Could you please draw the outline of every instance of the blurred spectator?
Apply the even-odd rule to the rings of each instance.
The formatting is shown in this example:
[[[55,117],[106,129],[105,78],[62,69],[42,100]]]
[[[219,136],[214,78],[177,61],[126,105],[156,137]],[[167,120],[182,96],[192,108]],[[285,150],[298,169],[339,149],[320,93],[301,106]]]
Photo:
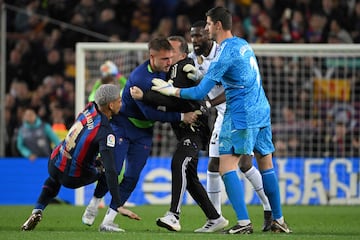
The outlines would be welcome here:
[[[44,122],[39,118],[34,110],[29,108],[25,110],[23,117],[23,123],[19,129],[17,137],[17,147],[20,153],[24,157],[29,158],[29,160],[34,161],[38,157],[47,157],[51,154],[51,149],[60,142],[59,138],[57,136],[53,131],[50,125]]]
[[[304,37],[305,25],[305,20],[301,11],[294,9],[296,10],[292,10],[288,8],[284,11],[282,18],[281,27],[281,33],[282,41],[286,43],[304,43],[305,41]]]
[[[325,15],[321,12],[314,12],[311,16],[309,20],[309,26],[306,32],[306,37],[305,35],[306,41],[306,42],[311,43],[324,43],[325,41],[323,34],[323,31],[325,27],[327,21]]]
[[[94,101],[94,98],[96,90],[103,84],[110,84],[108,83],[114,84],[118,84],[121,90],[122,89],[124,88],[127,80],[121,73],[115,63],[109,60],[107,60],[100,66],[101,78],[96,81],[93,86],[87,101]]]
[[[159,24],[158,26],[152,34],[152,38],[161,37],[169,37],[171,34],[172,36],[174,24],[172,19],[168,17],[166,17],[161,19]]]
[[[131,22],[131,28],[129,40],[133,41],[138,38],[140,34],[145,32],[151,34],[151,9],[148,1],[146,0],[140,0],[142,1],[137,1],[136,4],[135,8],[132,13]]]
[[[51,124],[52,129],[59,139],[62,140],[65,138],[68,132],[68,130],[65,123],[64,115],[63,111],[60,107],[56,106],[52,109],[52,114],[51,119],[52,117],[52,126]]]
[[[351,37],[352,37],[355,43],[360,43],[360,1],[358,0],[357,0],[355,4],[354,8],[349,18],[349,22],[351,23],[350,28]]]
[[[93,29],[94,31],[102,34],[108,36],[118,36],[118,39],[123,40],[124,40],[128,37],[126,37],[127,33],[125,29],[120,25],[118,23],[116,20],[116,14],[114,10],[110,8],[104,8],[100,13],[100,15],[98,19],[96,19]]]
[[[94,24],[99,14],[99,12],[95,5],[95,0],[80,0],[80,2],[76,5],[74,9],[74,13],[78,13],[79,14],[83,17],[84,21],[84,25],[86,29],[91,29],[91,28]]]
[[[349,120],[345,112],[340,112],[335,118],[335,123],[332,131],[326,135],[323,144],[323,151],[324,157],[347,157],[351,156],[352,140],[350,133],[349,135],[348,122]]]
[[[330,23],[330,32],[329,34],[328,43],[353,43],[353,41],[349,32],[345,30],[343,26],[342,27],[341,22],[339,19],[335,18],[333,18]]]
[[[37,11],[41,2],[38,0],[30,0],[26,5],[25,12],[18,12],[16,15],[14,23],[15,29],[15,31],[25,33],[33,29],[39,21],[38,17],[34,15]]]
[[[176,17],[176,21],[175,30],[172,35],[176,35],[183,36],[186,40],[187,42],[191,42],[191,38],[190,33],[191,24],[188,16],[186,15],[181,14]]]
[[[261,15],[262,9],[260,3],[257,1],[252,1],[249,8],[249,14],[248,16],[244,18],[244,27],[247,38],[248,36],[248,41],[252,43],[252,42],[256,42],[256,30],[259,26],[260,24],[259,19],[260,13]]]

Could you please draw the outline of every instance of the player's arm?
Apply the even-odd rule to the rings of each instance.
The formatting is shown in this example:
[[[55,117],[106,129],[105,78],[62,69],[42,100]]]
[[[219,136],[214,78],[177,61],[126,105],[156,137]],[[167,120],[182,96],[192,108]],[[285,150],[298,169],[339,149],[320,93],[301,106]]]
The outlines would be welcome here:
[[[120,201],[120,195],[118,185],[118,176],[116,170],[115,164],[114,151],[112,148],[106,147],[100,150],[101,159],[103,160],[103,164],[105,169],[105,174],[107,185],[108,187],[113,200],[116,206],[119,207],[121,206]],[[107,137],[107,141],[109,141],[108,139],[112,137],[108,135]],[[115,139],[115,135],[111,136]]]
[[[158,92],[152,90],[144,92],[139,88],[135,86],[130,89],[131,96],[136,100],[139,100],[144,102],[145,104],[150,105],[155,107],[162,106],[166,108],[165,110],[167,111],[180,112],[184,112],[189,111],[187,110],[191,108],[191,106],[189,106],[188,102],[178,98],[170,96],[166,96]]]
[[[175,96],[180,98],[196,100],[203,100],[211,89],[214,87],[217,82],[212,80],[206,75],[205,76],[202,80],[197,86],[189,88],[177,88],[172,85],[172,82],[167,82],[161,79],[156,78],[152,80],[153,84],[152,90],[157,91],[165,95],[170,96]]]
[[[208,100],[206,100],[206,106],[207,108],[214,107],[225,102],[226,101],[225,92],[224,90],[223,92],[216,97],[212,99]]]

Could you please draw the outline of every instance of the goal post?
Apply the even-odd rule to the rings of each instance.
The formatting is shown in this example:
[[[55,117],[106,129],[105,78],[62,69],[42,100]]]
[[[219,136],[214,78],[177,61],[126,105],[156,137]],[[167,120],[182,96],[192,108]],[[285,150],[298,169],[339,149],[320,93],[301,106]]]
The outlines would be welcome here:
[[[271,105],[272,118],[273,138],[276,149],[274,156],[278,158],[300,157],[304,158],[333,157],[340,153],[334,151],[339,145],[332,146],[331,141],[327,141],[333,133],[337,122],[342,121],[346,123],[347,131],[345,135],[360,142],[359,126],[360,126],[360,44],[251,44],[257,57],[266,93]],[[76,43],[76,90],[75,115],[82,111],[87,101],[87,97],[93,83],[101,76],[99,66],[107,60],[111,60],[116,64],[123,75],[127,78],[133,69],[148,58],[147,43]],[[176,140],[169,125],[157,123],[154,128],[154,143],[152,149],[152,156],[170,156],[176,146]],[[84,188],[76,190],[76,205],[83,205],[86,194]],[[360,150],[348,148],[345,156],[355,157]]]

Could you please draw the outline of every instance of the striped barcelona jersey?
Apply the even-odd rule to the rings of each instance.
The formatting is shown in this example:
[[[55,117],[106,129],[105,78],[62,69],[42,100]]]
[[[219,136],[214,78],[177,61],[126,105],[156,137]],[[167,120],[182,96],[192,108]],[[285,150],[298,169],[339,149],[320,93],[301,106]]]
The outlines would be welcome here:
[[[51,155],[51,159],[54,159],[56,167],[62,172],[66,172],[69,176],[76,177],[81,176],[81,169],[85,168],[89,169],[94,168],[94,161],[99,151],[100,142],[108,132],[99,131],[101,125],[102,119],[106,119],[96,108],[95,103],[90,102],[82,113],[79,114],[75,122],[69,131],[65,139],[56,147]]]

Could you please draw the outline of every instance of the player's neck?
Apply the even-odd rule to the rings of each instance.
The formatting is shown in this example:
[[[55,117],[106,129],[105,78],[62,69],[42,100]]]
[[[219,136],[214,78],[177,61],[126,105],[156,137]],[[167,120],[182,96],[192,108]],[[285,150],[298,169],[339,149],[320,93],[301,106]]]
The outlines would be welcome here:
[[[232,31],[226,30],[228,31],[224,31],[219,34],[218,35],[216,39],[216,41],[219,45],[220,44],[226,39],[234,37],[233,36],[231,32]]]
[[[109,120],[112,116],[112,112],[108,109],[105,109],[105,107],[100,107],[99,109]]]

